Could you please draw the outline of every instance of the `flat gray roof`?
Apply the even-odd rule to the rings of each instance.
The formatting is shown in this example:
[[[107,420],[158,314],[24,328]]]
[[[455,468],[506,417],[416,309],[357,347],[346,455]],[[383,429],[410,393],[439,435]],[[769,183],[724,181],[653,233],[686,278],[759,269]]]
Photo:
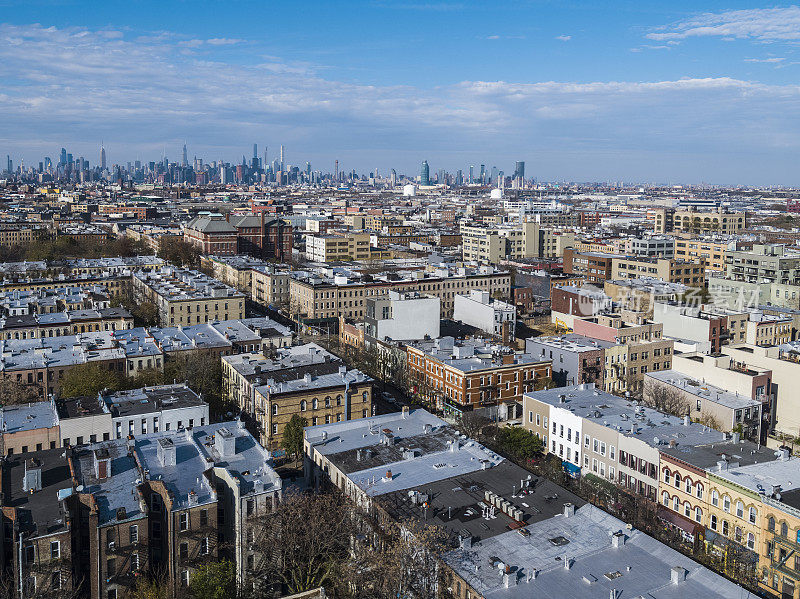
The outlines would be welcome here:
[[[706,383],[700,383],[697,379],[674,370],[646,372],[645,376],[662,382],[704,400],[719,404],[728,408],[736,410],[761,406],[761,402],[736,393],[731,393],[719,387]]]
[[[24,431],[55,427],[58,423],[58,418],[54,404],[49,401],[35,402],[35,403],[12,405],[0,408],[0,432],[9,434]]]

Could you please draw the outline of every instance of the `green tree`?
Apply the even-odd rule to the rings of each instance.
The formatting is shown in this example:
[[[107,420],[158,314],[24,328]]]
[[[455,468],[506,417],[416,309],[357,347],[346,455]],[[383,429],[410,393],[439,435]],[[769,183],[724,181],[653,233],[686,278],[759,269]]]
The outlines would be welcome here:
[[[203,566],[198,569],[191,578],[189,588],[190,596],[196,599],[235,599],[237,595],[235,569],[230,561],[224,560],[223,561]]]
[[[61,396],[68,398],[87,396],[95,396],[104,389],[117,390],[123,386],[123,377],[115,371],[102,367],[96,363],[88,363],[80,365],[68,370],[64,375],[61,387]]]
[[[298,414],[294,414],[283,430],[281,445],[288,452],[296,457],[302,453],[303,449],[303,430],[308,424],[307,420]]]
[[[498,431],[497,439],[504,450],[521,460],[528,460],[542,453],[543,449],[543,444],[541,438],[537,435],[521,427],[504,427]]]

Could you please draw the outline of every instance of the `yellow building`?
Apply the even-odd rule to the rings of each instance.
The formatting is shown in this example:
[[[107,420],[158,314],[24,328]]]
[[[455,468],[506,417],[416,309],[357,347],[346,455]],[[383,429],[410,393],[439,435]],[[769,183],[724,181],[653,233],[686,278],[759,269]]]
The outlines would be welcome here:
[[[706,270],[709,270],[721,273],[725,271],[725,263],[727,251],[736,242],[716,241],[710,241],[697,238],[692,238],[686,239],[676,238],[674,255],[675,259],[688,261],[689,260],[703,259]]]

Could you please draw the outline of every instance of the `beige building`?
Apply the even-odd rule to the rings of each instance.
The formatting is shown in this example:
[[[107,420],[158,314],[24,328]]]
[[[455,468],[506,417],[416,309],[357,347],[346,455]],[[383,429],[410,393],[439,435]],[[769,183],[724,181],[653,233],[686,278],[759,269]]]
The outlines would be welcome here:
[[[612,280],[646,277],[657,278],[665,282],[680,283],[692,287],[698,287],[705,284],[704,264],[701,259],[686,261],[673,259],[657,258],[618,257],[612,259]]]
[[[562,256],[565,248],[575,246],[574,232],[544,226],[534,222],[525,222],[517,225],[482,225],[474,223],[464,223],[459,227],[462,238],[462,252],[464,260],[498,264],[502,259],[551,258]]]
[[[306,235],[306,256],[308,260],[315,262],[364,261],[386,259],[391,258],[391,251],[371,247],[370,234],[366,233],[350,233],[345,235]]]
[[[166,268],[156,273],[135,273],[133,277],[133,293],[136,301],[150,301],[157,306],[159,314],[159,325],[164,326],[186,326],[217,321],[243,319],[245,314],[245,295],[238,291],[212,278],[198,272],[186,269]]]
[[[656,208],[654,212],[654,229],[656,233],[661,234],[675,231],[696,234],[705,233],[738,234],[744,231],[746,227],[746,214],[742,212],[729,213],[721,209],[706,211],[701,211],[691,208],[677,210],[670,208]]]
[[[706,240],[698,238],[676,238],[674,255],[675,259],[687,261],[702,259],[705,265],[706,270],[721,273],[725,271],[725,267],[727,252],[735,248],[735,241],[722,241]]]

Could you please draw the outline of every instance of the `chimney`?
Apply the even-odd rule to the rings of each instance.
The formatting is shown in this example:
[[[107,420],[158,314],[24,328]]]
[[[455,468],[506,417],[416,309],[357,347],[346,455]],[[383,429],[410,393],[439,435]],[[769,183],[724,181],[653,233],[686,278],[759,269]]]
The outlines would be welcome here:
[[[625,545],[626,538],[622,531],[618,531],[612,534],[612,548],[619,548]]]
[[[691,421],[689,415],[684,415],[683,420],[684,427],[685,426],[689,426]]]
[[[563,559],[564,567],[566,570],[570,570],[572,565],[572,558],[565,554],[564,558]]]
[[[504,365],[513,364],[514,362],[514,355],[512,354],[504,354],[502,357],[502,364]]]
[[[409,415],[410,411],[408,406],[403,406],[402,411],[402,417],[403,419],[407,419]]]
[[[339,375],[343,377],[346,375],[347,371],[347,370],[346,366],[340,366],[338,370]]]
[[[235,448],[235,437],[232,432],[225,427],[220,427],[215,436],[215,448],[221,458],[233,457],[236,453]]]
[[[103,448],[93,451],[93,463],[95,475],[98,480],[105,480],[111,476],[111,462],[110,455],[107,449]]]
[[[574,516],[575,514],[575,507],[573,503],[569,502],[564,504],[563,509],[563,513],[564,517],[568,518]]]
[[[738,432],[733,432],[732,437],[732,442],[738,444],[740,441],[740,433]]]
[[[160,463],[163,467],[176,467],[176,449],[173,440],[170,438],[162,438],[158,440],[157,456]]]
[[[671,583],[676,585],[686,580],[687,571],[684,567],[676,566],[671,569]]]

